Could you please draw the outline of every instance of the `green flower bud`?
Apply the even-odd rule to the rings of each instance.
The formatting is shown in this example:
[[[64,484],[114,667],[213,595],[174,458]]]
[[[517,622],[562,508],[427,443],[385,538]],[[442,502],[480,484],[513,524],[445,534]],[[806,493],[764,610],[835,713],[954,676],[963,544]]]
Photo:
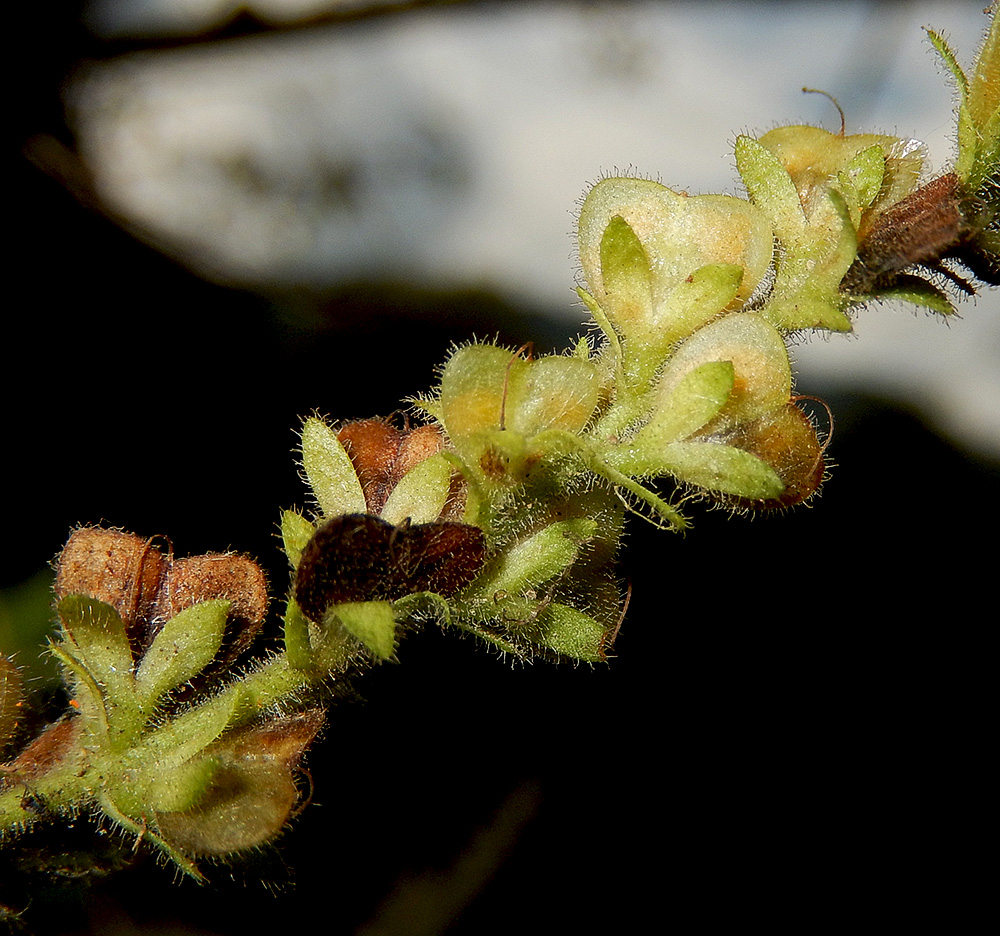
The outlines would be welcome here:
[[[508,350],[492,345],[472,345],[457,349],[444,368],[439,397],[425,405],[440,420],[454,448],[478,482],[491,488],[523,483],[542,460],[561,451],[561,438],[568,434],[577,435],[588,425],[600,400],[601,378],[595,362],[578,356],[546,356],[536,360],[524,360]]]
[[[760,315],[746,312],[727,315],[703,327],[682,344],[667,363],[653,393],[654,406],[647,422],[619,446],[610,449],[604,459],[616,469],[632,476],[655,476],[669,474],[686,483],[760,506],[786,506],[808,497],[818,485],[823,469],[822,453],[811,424],[790,401],[792,381],[786,346],[779,332]]]
[[[813,126],[787,126],[770,131],[759,138],[758,143],[776,156],[792,180],[804,213],[811,223],[829,223],[822,216],[830,211],[825,192],[832,187],[839,191],[847,203],[856,229],[863,228],[862,215],[868,217],[905,197],[916,187],[926,156],[926,147],[917,141],[879,134],[838,135]]]

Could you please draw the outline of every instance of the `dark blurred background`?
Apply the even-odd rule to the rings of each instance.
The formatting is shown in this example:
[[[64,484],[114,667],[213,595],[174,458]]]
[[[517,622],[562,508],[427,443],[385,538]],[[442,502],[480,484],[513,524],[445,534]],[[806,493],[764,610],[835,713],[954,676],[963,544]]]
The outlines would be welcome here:
[[[336,707],[309,760],[315,799],[276,846],[233,866],[209,868],[210,886],[196,887],[146,859],[127,871],[85,883],[38,875],[24,880],[32,902],[26,920],[39,932],[236,933],[310,927],[333,933],[629,932],[652,927],[700,931],[751,921],[800,930],[847,920],[947,919],[953,931],[983,874],[968,854],[982,818],[977,800],[987,711],[986,636],[995,626],[997,450],[941,429],[919,405],[921,392],[893,394],[879,380],[833,383],[801,367],[800,388],[825,398],[835,414],[831,480],[810,507],[753,520],[694,508],[695,529],[680,539],[633,520],[621,562],[634,597],[608,667],[512,667],[472,643],[429,630],[404,642],[397,665],[381,666],[354,686],[362,699]],[[233,548],[261,559],[280,598],[288,579],[276,534],[280,508],[306,502],[292,456],[300,417],[315,410],[343,419],[388,412],[430,384],[449,347],[476,334],[546,351],[564,347],[580,329],[567,266],[563,307],[481,276],[443,283],[381,259],[372,277],[357,265],[339,279],[264,282],[192,269],[192,259],[107,204],[97,184],[103,171],[76,158],[80,125],[68,126],[63,96],[82,62],[202,46],[209,52],[278,35],[286,43],[315,30],[357,30],[357,14],[317,14],[316,22],[265,23],[247,14],[192,34],[102,36],[68,3],[27,5],[15,16],[22,55],[11,97],[13,214],[2,411],[6,475],[2,635],[24,661],[48,629],[42,571],[75,524],[101,522],[145,534],[168,533],[180,555]],[[792,8],[803,30],[822,28],[835,6],[876,24],[908,4],[782,5],[706,4],[755,26]],[[530,4],[421,5],[392,16],[422,29],[426,15],[487,18]],[[708,148],[722,153],[739,120],[705,130]],[[946,28],[956,4],[926,4],[927,19]],[[969,307],[968,320],[1000,313],[995,295]],[[658,164],[637,167],[678,182],[668,154]],[[577,192],[609,165],[596,158],[587,176],[568,180]],[[943,350],[965,321],[929,338]],[[751,84],[728,89],[737,102],[757,94]],[[586,4],[605,13],[647,4]]]

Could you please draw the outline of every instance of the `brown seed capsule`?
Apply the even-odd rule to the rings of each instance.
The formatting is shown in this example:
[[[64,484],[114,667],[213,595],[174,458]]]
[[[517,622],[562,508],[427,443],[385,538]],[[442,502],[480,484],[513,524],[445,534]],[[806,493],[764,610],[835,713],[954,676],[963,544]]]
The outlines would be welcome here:
[[[149,624],[157,597],[171,563],[170,557],[154,545],[154,538],[144,538],[125,532],[94,527],[82,527],[73,531],[56,562],[55,594],[58,601],[68,594],[85,594],[111,605],[117,610],[125,626],[134,654],[137,658],[150,639]]]
[[[122,618],[135,661],[141,658],[166,621],[193,604],[212,599],[229,599],[232,603],[223,646],[213,668],[235,660],[249,645],[262,626],[267,608],[267,588],[264,573],[252,559],[234,554],[210,554],[173,561],[171,549],[165,554],[153,544],[154,540],[119,531],[87,526],[74,531],[56,562],[55,590],[57,601],[69,594],[84,594],[114,606]]]
[[[401,430],[382,419],[372,418],[345,423],[336,436],[344,446],[361,482],[368,510],[372,514],[380,513],[393,488],[416,465],[440,451],[443,445],[443,433],[436,427],[431,425]]]
[[[364,514],[350,514],[332,518],[322,525],[303,550],[295,580],[295,597],[303,612],[312,620],[320,621],[329,606],[336,603],[377,600],[394,600],[416,592],[427,591],[449,597],[476,578],[485,557],[485,541],[481,530],[470,525],[443,521],[413,526],[406,524],[395,526],[378,517]]]
[[[66,759],[69,754],[77,748],[82,730],[81,720],[70,714],[46,727],[8,766],[9,781],[25,781],[44,774],[55,764]]]
[[[975,231],[975,227],[967,221],[960,182],[955,173],[947,173],[914,191],[908,196],[877,215],[868,229],[860,228],[857,256],[841,283],[841,292],[864,294],[891,287],[897,274],[914,266],[924,266],[941,272],[967,292],[973,291],[971,286],[951,271],[941,268],[940,261],[951,255],[961,260],[962,246]]]
[[[232,603],[221,653],[215,662],[216,666],[235,660],[246,650],[263,625],[268,606],[267,583],[262,569],[249,557],[233,554],[207,554],[180,559],[172,563],[153,609],[151,637],[159,631],[165,622],[181,611],[203,601],[222,598],[229,599]]]

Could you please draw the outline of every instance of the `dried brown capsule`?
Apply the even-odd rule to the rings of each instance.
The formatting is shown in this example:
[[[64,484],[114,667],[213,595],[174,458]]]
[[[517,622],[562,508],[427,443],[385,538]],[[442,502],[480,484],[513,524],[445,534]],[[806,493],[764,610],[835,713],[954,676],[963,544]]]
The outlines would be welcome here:
[[[262,569],[250,558],[235,554],[206,554],[182,559],[172,563],[154,607],[151,636],[155,635],[165,622],[181,611],[200,602],[220,598],[230,599],[231,605],[224,642],[215,666],[233,661],[246,650],[263,625],[268,605],[267,582]]]
[[[369,513],[379,515],[394,487],[413,467],[441,450],[444,440],[442,432],[437,427],[429,425],[399,430],[383,419],[372,418],[345,423],[336,436],[344,446],[360,480]]]
[[[485,557],[485,540],[480,528],[460,523],[440,521],[428,524],[395,526],[378,517],[364,514],[349,514],[332,518],[322,525],[303,550],[295,578],[295,597],[303,612],[312,620],[321,620],[327,608],[335,603],[381,600],[395,600],[415,592],[430,591],[448,598],[473,580],[480,570]]]
[[[169,552],[165,555],[154,543],[155,538],[145,538],[126,532],[95,527],[82,527],[73,531],[56,562],[55,596],[58,601],[69,594],[85,594],[115,607],[124,624],[136,659],[152,638],[149,630],[155,603],[171,563]]]
[[[995,285],[1000,281],[1000,270],[997,259],[976,244],[975,239],[986,223],[976,199],[968,196],[955,173],[948,173],[919,188],[876,216],[869,228],[860,230],[857,256],[841,283],[841,291],[863,295],[880,292],[905,283],[902,272],[918,265],[940,273],[969,295],[975,292],[974,285],[941,263],[949,257],[962,263],[978,278]]]
[[[29,780],[42,775],[56,764],[66,761],[67,757],[75,753],[82,728],[80,721],[72,714],[68,714],[45,728],[9,765],[8,775],[7,779],[10,783]]]
[[[266,578],[254,560],[236,554],[208,554],[174,561],[168,539],[166,554],[153,543],[156,538],[143,538],[126,532],[84,526],[74,531],[56,562],[55,594],[58,601],[69,594],[86,594],[116,608],[125,626],[134,659],[139,661],[165,622],[181,611],[205,600],[224,598],[232,602],[225,638],[216,666],[230,662],[246,650],[263,623],[268,605]]]

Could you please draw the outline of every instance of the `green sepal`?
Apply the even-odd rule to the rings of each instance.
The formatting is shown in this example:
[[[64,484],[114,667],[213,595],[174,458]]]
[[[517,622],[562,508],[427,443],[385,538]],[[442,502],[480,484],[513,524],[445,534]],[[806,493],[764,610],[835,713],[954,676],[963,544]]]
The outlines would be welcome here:
[[[857,254],[857,236],[846,201],[838,191],[828,189],[815,195],[812,215],[807,218],[791,175],[777,156],[758,141],[741,135],[736,142],[737,166],[752,199],[768,216],[785,252],[778,261],[775,281],[769,301],[758,311],[777,327],[786,330],[822,328],[834,331],[851,331],[851,324],[843,310],[848,301],[839,295],[838,286]]]
[[[210,756],[196,757],[165,772],[155,766],[144,780],[144,792],[143,799],[145,808],[157,811],[181,811],[193,808],[205,796],[218,772],[219,765],[216,759]]]
[[[239,716],[242,699],[238,687],[233,687],[197,706],[182,713],[150,733],[128,757],[138,763],[158,763],[162,770],[172,769],[188,760],[219,737]]]
[[[643,460],[642,452],[655,452],[666,444],[684,439],[700,429],[717,415],[730,396],[734,380],[734,369],[731,361],[710,361],[688,371],[657,406],[649,422],[631,439],[626,447],[636,459],[632,464],[639,465]],[[634,474],[645,474],[646,470],[638,467]],[[617,467],[622,468],[621,464],[615,462]]]
[[[770,299],[760,310],[760,314],[778,328],[789,330],[816,328],[846,332],[853,328],[844,310],[850,301],[839,293],[839,284],[857,256],[857,237],[844,199],[837,190],[830,189],[825,194],[829,209],[824,215],[833,230],[811,225],[799,242],[786,244],[786,252],[779,262],[774,286]]]
[[[790,175],[777,156],[758,141],[746,135],[740,135],[735,142],[735,156],[737,168],[751,199],[768,216],[776,236],[782,241],[793,240],[800,236],[806,228],[806,219],[798,193]]]
[[[663,353],[669,346],[686,337],[711,320],[733,303],[743,280],[743,269],[735,264],[720,263],[705,265],[692,272],[690,276],[678,283],[659,312],[660,337],[657,343],[662,361]]]
[[[296,669],[305,670],[312,668],[313,664],[311,643],[309,637],[309,622],[294,599],[289,597],[284,618],[284,642],[286,654],[290,665]]]
[[[114,607],[89,596],[72,594],[64,597],[56,606],[67,639],[61,648],[83,666],[103,689],[112,705],[133,705],[132,653],[123,621]]]
[[[360,481],[345,449],[331,428],[322,420],[316,417],[308,417],[304,423],[301,438],[302,464],[308,481],[322,513],[327,517],[353,513],[366,513],[367,507]]]
[[[438,519],[443,512],[450,493],[452,469],[451,464],[440,452],[416,464],[393,488],[381,511],[382,518],[397,525],[409,518],[413,524],[429,523]]]
[[[957,310],[947,295],[930,283],[920,277],[903,274],[896,277],[891,288],[880,291],[877,295],[878,300],[896,300],[916,305],[945,316],[956,314]]]
[[[555,522],[507,548],[487,563],[474,585],[466,592],[468,596],[495,595],[504,593],[519,596],[561,574],[573,563],[584,543],[593,538],[597,531],[597,522],[584,518]]]
[[[970,85],[968,100],[968,108],[979,137],[977,147],[975,165],[967,180],[971,189],[978,190],[1000,171],[1000,28],[997,11],[993,12],[989,29],[978,57]],[[962,154],[960,145],[959,159]]]
[[[967,78],[954,53],[942,35],[931,29],[926,30],[928,37],[954,79],[959,93],[957,124],[958,154],[953,172],[974,192],[979,189],[1000,164],[1000,29],[994,12],[976,63],[971,81]]]
[[[684,482],[709,490],[752,500],[772,500],[778,498],[784,490],[785,485],[773,469],[759,458],[739,448],[716,442],[676,442],[665,447],[662,452],[662,468]]]
[[[396,621],[391,602],[386,601],[371,601],[367,602],[346,602],[333,605],[326,614],[323,622],[329,626],[334,618],[349,633],[367,648],[379,660],[389,659],[394,652],[396,637]]]
[[[641,332],[646,331],[653,315],[653,300],[649,258],[642,244],[630,225],[620,216],[611,217],[600,241],[600,258],[603,287],[606,295],[605,310],[624,335],[630,335],[637,324]]]
[[[838,172],[838,188],[847,205],[853,227],[857,229],[860,223],[862,212],[871,206],[879,194],[885,174],[885,156],[882,146],[876,144],[862,150],[847,163],[843,169]]]
[[[490,344],[472,344],[456,349],[446,364],[441,376],[439,403],[440,419],[452,442],[462,455],[468,449],[464,444],[471,436],[486,428],[500,428],[504,411],[504,388],[513,352]]]
[[[974,166],[978,147],[978,143],[975,122],[969,109],[969,82],[954,53],[947,41],[940,33],[925,27],[929,39],[955,81],[959,97],[957,126],[958,154],[954,171],[962,181],[968,181]]]
[[[531,361],[515,360],[510,369],[507,400],[506,426],[529,440],[541,433],[556,429],[577,434],[588,424],[598,403],[600,379],[597,369],[593,362],[576,357],[557,355],[547,355]]]
[[[216,599],[199,603],[183,610],[166,622],[143,657],[135,674],[136,690],[144,708],[154,703],[169,690],[189,680],[202,671],[215,656],[221,646],[231,602],[225,599]]]
[[[601,662],[605,660],[604,645],[609,630],[592,617],[565,604],[553,602],[546,606],[538,617],[537,622],[541,628],[541,635],[538,641],[541,645],[566,657],[587,662]]]
[[[943,36],[935,30],[925,27],[925,31],[932,44],[942,59],[946,67],[953,77],[960,95],[963,101],[969,96],[969,85],[968,80],[953,51]]]
[[[297,568],[303,550],[317,530],[314,524],[294,510],[285,510],[282,514],[280,529],[285,553],[292,567]]]
[[[1000,110],[1000,21],[998,21],[998,11],[994,10],[989,27],[978,55],[968,93],[969,109],[977,126],[984,127],[995,120]]]

